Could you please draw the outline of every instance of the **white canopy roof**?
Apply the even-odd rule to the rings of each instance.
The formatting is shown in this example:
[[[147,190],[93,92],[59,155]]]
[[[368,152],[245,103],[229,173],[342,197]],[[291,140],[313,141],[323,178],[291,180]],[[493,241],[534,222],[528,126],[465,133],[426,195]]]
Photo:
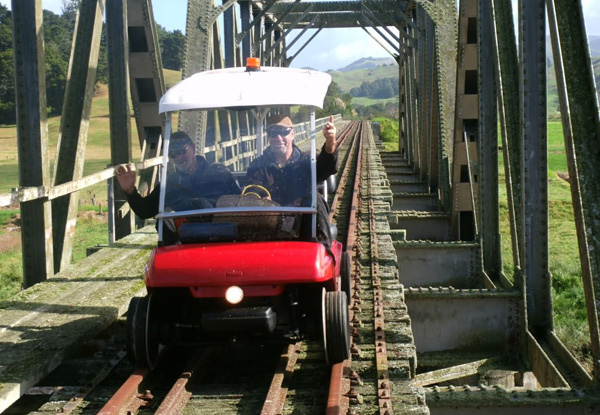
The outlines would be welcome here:
[[[322,108],[325,95],[332,78],[328,73],[304,69],[273,67],[263,67],[258,71],[246,72],[246,67],[239,67],[201,72],[195,74],[181,81],[169,89],[162,97],[159,104],[159,113],[183,110],[229,108],[234,107],[264,107],[302,105],[310,105]]]

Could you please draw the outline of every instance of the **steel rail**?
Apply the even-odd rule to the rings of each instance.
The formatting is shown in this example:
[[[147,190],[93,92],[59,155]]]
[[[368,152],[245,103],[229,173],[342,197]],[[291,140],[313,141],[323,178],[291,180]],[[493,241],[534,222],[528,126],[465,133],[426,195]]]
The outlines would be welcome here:
[[[348,159],[343,173],[341,182],[345,185],[352,168],[352,155],[356,153],[356,168],[353,187],[352,191],[351,206],[348,219],[348,226],[346,234],[346,238],[345,251],[352,256],[356,239],[356,216],[361,175],[360,173],[362,145],[362,134],[364,127],[364,123],[360,123],[363,125],[352,124],[352,130],[353,140]],[[349,395],[342,392],[345,384],[350,382],[345,382],[344,375],[344,368],[350,369],[351,359],[347,359],[346,361],[333,365],[331,369],[330,385],[327,402],[326,415],[339,415],[343,409],[350,408]],[[330,219],[332,219],[337,210],[339,199],[339,192],[334,200],[335,209],[331,208]]]
[[[336,141],[336,148],[345,142],[348,137],[356,135],[356,130],[359,124],[358,122],[353,122],[340,134],[340,138]],[[334,218],[334,212],[336,212],[340,201],[340,193],[336,192],[333,200],[331,205],[330,220],[331,222]],[[346,183],[349,174],[347,169],[344,169],[337,187],[339,189],[344,187]],[[352,148],[349,153],[351,156],[352,152]]]
[[[142,394],[139,393],[140,386],[149,373],[148,369],[138,369],[133,373],[117,391],[98,413],[98,415],[119,415],[131,413],[135,413],[139,408],[148,404],[152,399],[150,392],[146,391]]]
[[[86,386],[79,390],[76,396],[70,399],[65,405],[61,407],[57,413],[57,415],[70,415],[96,387],[108,376],[117,365],[126,355],[125,350],[121,350],[106,364]]]
[[[206,365],[213,352],[213,348],[204,348],[198,350],[188,365],[187,369],[183,371],[169,392],[163,400],[154,415],[172,415],[181,414],[184,408],[191,397],[192,393],[187,390],[187,385],[197,376],[199,371]]]
[[[371,262],[371,275],[374,299],[373,304],[375,339],[375,343],[377,379],[377,388],[379,411],[380,415],[393,415],[391,396],[391,391],[387,355],[387,348],[385,338],[384,299],[379,272],[379,266],[377,258],[379,258],[377,241],[376,222],[374,213],[375,211],[371,185],[368,189],[369,223],[369,231]],[[371,171],[370,166],[367,166],[367,182],[371,184]],[[370,158],[367,162],[369,165]]]
[[[281,354],[280,359],[266,397],[263,407],[261,411],[261,415],[274,415],[282,413],[288,389],[288,385],[294,371],[302,343],[297,341],[297,343],[288,345],[285,351]]]

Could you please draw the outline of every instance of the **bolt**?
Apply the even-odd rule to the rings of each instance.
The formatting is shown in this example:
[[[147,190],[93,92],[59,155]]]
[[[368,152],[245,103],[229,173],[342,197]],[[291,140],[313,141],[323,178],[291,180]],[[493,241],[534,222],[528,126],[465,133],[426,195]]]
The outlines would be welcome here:
[[[351,387],[349,391],[345,394],[346,397],[353,398],[357,398],[358,396],[358,394],[355,388]]]

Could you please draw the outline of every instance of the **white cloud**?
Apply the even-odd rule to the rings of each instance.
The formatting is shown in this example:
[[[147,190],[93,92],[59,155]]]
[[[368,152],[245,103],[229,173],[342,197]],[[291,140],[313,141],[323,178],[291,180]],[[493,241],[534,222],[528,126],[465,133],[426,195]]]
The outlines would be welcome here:
[[[303,51],[292,61],[292,67],[311,67],[320,70],[339,69],[363,57],[391,57],[385,49],[360,28],[354,28],[350,29],[323,29]],[[291,49],[287,56],[294,56],[299,48],[314,34],[312,33],[306,33]]]

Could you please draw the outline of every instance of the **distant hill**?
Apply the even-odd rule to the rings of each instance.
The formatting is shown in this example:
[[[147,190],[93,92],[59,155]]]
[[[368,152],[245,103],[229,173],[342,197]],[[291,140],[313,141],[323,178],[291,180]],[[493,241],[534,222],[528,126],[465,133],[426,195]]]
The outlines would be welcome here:
[[[353,88],[360,87],[364,81],[372,82],[379,79],[390,78],[399,78],[399,68],[395,61],[391,58],[362,58],[345,67],[335,71],[327,71],[331,76],[342,92],[348,92]],[[378,65],[373,66],[376,62]]]
[[[396,61],[392,58],[382,57],[384,58],[379,58],[365,57],[367,58],[362,58],[344,67],[337,70],[337,71],[342,72],[346,72],[353,71],[359,69],[372,69],[376,68],[380,66],[389,65],[397,65]]]

